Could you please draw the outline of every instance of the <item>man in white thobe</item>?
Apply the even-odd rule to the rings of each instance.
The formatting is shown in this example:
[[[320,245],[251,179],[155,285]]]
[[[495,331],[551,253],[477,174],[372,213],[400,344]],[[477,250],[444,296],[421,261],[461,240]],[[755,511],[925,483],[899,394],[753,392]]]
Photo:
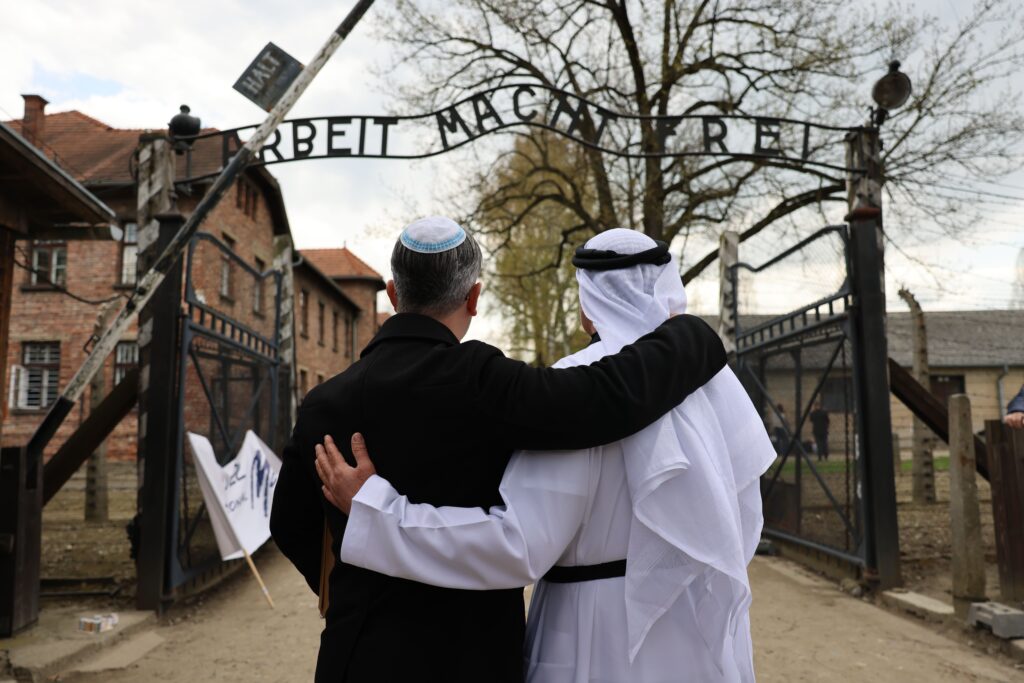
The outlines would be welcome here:
[[[750,590],[746,570],[756,548],[762,524],[759,477],[776,457],[760,417],[728,366],[675,409],[639,433],[603,447],[533,457],[528,451],[515,454],[499,487],[505,505],[488,510],[412,504],[380,476],[370,476],[351,500],[340,482],[348,476],[349,493],[360,477],[342,461],[332,442],[318,448],[318,467],[328,496],[344,509],[351,507],[341,555],[345,562],[389,575],[450,588],[490,590],[537,583],[529,613],[524,656],[528,680],[534,683],[748,682],[754,680],[749,621]],[[619,349],[686,308],[685,292],[666,245],[635,231],[615,228],[592,239],[575,255],[584,325],[596,328],[600,340],[555,364],[559,367],[589,364]],[[361,439],[354,439],[352,448],[362,450]]]

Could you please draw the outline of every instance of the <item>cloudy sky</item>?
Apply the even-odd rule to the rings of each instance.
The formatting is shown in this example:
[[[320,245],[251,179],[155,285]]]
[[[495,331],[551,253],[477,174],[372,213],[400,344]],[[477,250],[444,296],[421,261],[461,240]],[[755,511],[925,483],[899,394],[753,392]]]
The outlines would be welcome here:
[[[38,93],[50,100],[49,112],[77,109],[117,127],[162,128],[181,103],[188,103],[206,126],[229,128],[261,121],[264,113],[230,87],[263,45],[271,39],[301,61],[307,61],[351,6],[353,1],[181,0],[173,3],[151,0],[0,0],[0,118],[21,118],[23,93]],[[418,162],[331,159],[272,167],[282,186],[298,247],[349,246],[386,276],[390,246],[403,220],[417,213],[445,212],[433,189],[452,181],[457,154]],[[993,203],[988,220],[966,240],[939,239],[908,254],[887,254],[891,285],[908,284],[929,309],[1004,308],[1009,305],[1024,235],[1020,229],[1024,208],[1024,177],[1017,175],[985,188],[1009,198]],[[370,22],[360,25],[299,102],[291,116],[387,112],[389,92],[397,85],[371,68],[386,61],[385,48],[372,37]],[[916,4],[951,22],[964,12],[960,0],[918,0]],[[493,322],[479,327],[478,335],[499,341]],[[691,261],[706,249],[702,246],[682,256]],[[707,305],[712,295],[696,296]],[[915,259],[932,265],[927,271]]]

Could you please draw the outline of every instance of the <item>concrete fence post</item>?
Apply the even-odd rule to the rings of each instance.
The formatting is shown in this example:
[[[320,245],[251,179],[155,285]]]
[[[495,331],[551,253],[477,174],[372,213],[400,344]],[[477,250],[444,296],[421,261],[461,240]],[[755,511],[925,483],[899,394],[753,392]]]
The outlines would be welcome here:
[[[893,460],[894,466],[894,474],[898,477],[901,473],[901,464],[900,437],[897,432],[893,432],[892,437]]]
[[[975,452],[972,425],[970,399],[964,394],[953,394],[948,401],[950,462],[950,508],[952,539],[952,593],[957,614],[964,618],[971,602],[984,601],[986,588],[985,565],[976,477]]]
[[[720,236],[719,249],[719,280],[720,284],[718,333],[722,340],[727,353],[732,354],[736,352],[736,343],[737,321],[734,316],[735,306],[737,296],[735,274],[733,267],[738,261],[739,233],[732,231],[726,231]]]

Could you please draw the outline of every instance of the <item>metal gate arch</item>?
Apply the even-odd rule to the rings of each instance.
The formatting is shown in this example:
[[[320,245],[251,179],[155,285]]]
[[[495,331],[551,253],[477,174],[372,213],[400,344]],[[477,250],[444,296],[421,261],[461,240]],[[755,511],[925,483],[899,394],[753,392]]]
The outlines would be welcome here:
[[[884,329],[884,305],[871,286],[880,286],[878,264],[869,262],[879,256],[873,223],[825,227],[757,266],[742,261],[728,267],[733,292],[739,293],[744,280],[790,264],[804,253],[828,243],[841,249],[842,282],[831,292],[782,314],[754,321],[740,313],[740,295],[732,296],[732,316],[736,323],[735,370],[769,425],[774,424],[777,460],[762,478],[765,536],[823,554],[855,570],[862,577],[892,586],[899,582],[899,563],[891,449],[878,447],[880,443],[890,444],[891,422],[887,395],[880,401],[871,388],[879,372],[885,373],[886,344],[870,331]],[[824,412],[829,426],[823,444],[818,430],[813,440],[806,438],[812,411]],[[841,421],[840,461],[827,459],[835,438],[830,429]],[[795,409],[790,419],[777,408],[786,397]],[[888,490],[883,481],[886,474],[890,479]],[[884,441],[877,436],[884,429]]]
[[[168,592],[219,568],[222,563],[209,526],[205,504],[198,489],[194,466],[186,456],[185,431],[202,432],[214,445],[214,451],[222,464],[234,457],[247,429],[254,429],[268,444],[278,445],[281,366],[282,269],[259,272],[214,235],[201,232],[192,237],[187,249],[181,333],[178,357],[178,387],[176,425],[174,496],[171,505]],[[266,305],[262,313],[251,311],[269,327],[269,333],[210,303],[197,285],[204,275],[203,266],[209,267],[211,253],[218,268],[228,268],[229,278],[238,273],[232,306],[255,309],[257,298]],[[221,291],[217,292],[218,301],[228,300]],[[273,297],[264,297],[269,284]],[[201,250],[207,256],[206,263],[200,256]]]

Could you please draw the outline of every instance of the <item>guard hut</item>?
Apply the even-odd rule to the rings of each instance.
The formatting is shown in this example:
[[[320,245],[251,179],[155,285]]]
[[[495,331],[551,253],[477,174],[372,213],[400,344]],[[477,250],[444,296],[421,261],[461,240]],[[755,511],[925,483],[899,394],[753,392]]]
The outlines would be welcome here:
[[[110,238],[119,231],[114,225],[115,213],[67,173],[38,146],[46,101],[35,94],[25,97],[26,115],[21,134],[0,122],[0,376],[5,376],[17,240],[64,240]],[[0,450],[0,637],[5,637],[35,622],[38,615],[42,472],[41,462],[27,462],[25,447],[9,446]]]

